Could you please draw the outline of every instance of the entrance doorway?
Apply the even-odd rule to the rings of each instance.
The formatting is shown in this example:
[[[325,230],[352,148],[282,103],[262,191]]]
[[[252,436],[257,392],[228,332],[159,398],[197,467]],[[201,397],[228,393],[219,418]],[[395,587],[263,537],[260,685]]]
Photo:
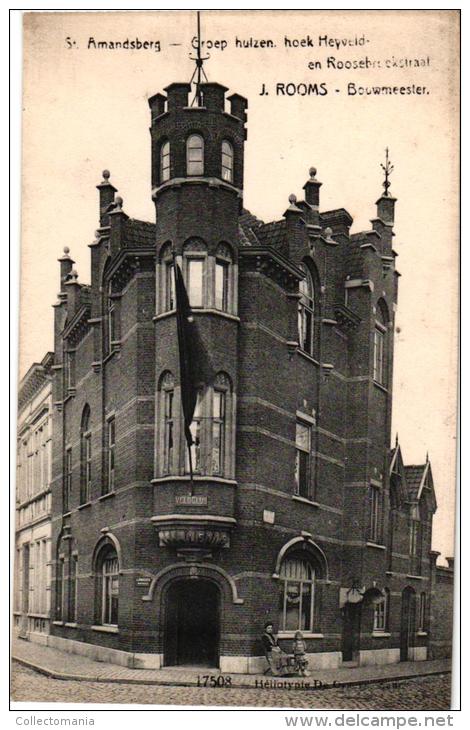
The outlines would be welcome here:
[[[355,662],[359,660],[360,637],[361,609],[361,604],[357,603],[345,603],[343,610],[343,622],[342,645],[342,658],[343,662]]]
[[[408,587],[403,590],[402,595],[401,617],[400,640],[400,661],[408,661],[410,658],[410,649],[413,645],[414,641],[415,628],[416,596],[414,589],[412,587]]]
[[[199,579],[185,579],[174,582],[169,588],[166,596],[165,647],[165,665],[170,666],[190,665],[194,666],[217,667],[219,662],[220,608],[220,594],[216,585],[209,580]]]

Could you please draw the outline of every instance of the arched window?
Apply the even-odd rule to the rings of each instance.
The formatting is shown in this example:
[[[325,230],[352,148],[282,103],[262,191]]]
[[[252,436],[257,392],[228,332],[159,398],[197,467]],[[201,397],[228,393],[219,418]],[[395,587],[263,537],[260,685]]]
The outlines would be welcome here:
[[[96,622],[101,625],[118,626],[119,587],[119,559],[114,545],[110,542],[106,542],[98,552],[95,563],[96,587]]]
[[[316,567],[309,557],[297,552],[287,556],[282,563],[279,576],[281,584],[279,614],[279,632],[285,632],[301,631],[312,632],[315,628],[315,595]]]
[[[304,263],[300,267],[306,276],[299,282],[299,288],[300,298],[298,308],[298,317],[299,343],[301,350],[313,356],[314,350],[315,322],[315,290],[312,275]]]
[[[374,381],[385,386],[387,381],[386,337],[388,321],[388,315],[386,307],[384,303],[379,300],[376,310],[376,318],[374,330],[373,377]]]
[[[186,167],[187,175],[191,176],[204,174],[204,140],[199,134],[192,134],[187,138],[186,147]]]
[[[81,461],[80,476],[80,504],[84,504],[90,501],[91,497],[91,475],[92,457],[91,442],[90,419],[90,408],[88,404],[83,408],[80,431],[80,457]]]
[[[161,452],[162,458],[162,465],[161,472],[165,475],[174,473],[174,469],[175,461],[174,456],[175,434],[175,410],[174,387],[174,376],[168,371],[161,376],[159,389],[160,405],[161,438],[162,446]]]
[[[162,145],[160,149],[160,182],[162,183],[170,179],[170,141],[165,141]]]
[[[233,163],[234,159],[233,148],[230,142],[226,140],[222,141],[221,154],[221,165],[222,179],[229,182],[233,182]]]

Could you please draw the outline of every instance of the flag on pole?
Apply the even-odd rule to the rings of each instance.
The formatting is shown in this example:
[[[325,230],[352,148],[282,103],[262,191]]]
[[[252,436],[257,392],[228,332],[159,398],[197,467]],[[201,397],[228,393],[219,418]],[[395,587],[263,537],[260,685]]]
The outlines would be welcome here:
[[[190,429],[197,401],[197,354],[195,325],[188,297],[181,270],[174,256],[175,291],[176,299],[176,310],[180,373],[181,396],[184,420],[184,432],[189,450],[194,441]]]

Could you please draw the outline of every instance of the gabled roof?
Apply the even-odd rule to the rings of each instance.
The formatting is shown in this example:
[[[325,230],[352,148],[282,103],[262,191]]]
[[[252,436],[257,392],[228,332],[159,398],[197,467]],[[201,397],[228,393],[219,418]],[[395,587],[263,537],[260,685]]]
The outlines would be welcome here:
[[[146,247],[154,247],[155,245],[156,226],[152,223],[130,218],[126,221],[125,228],[125,232],[124,236],[126,245],[133,247],[141,246]]]
[[[286,220],[281,220],[268,223],[261,226],[256,230],[256,235],[261,244],[272,246],[274,248],[281,249],[286,239]]]
[[[430,498],[433,511],[437,510],[437,503],[434,489],[433,480],[430,462],[427,460],[425,464],[419,465],[411,465],[405,466],[405,471],[408,490],[409,500],[413,502],[419,502],[425,492],[428,492]]]

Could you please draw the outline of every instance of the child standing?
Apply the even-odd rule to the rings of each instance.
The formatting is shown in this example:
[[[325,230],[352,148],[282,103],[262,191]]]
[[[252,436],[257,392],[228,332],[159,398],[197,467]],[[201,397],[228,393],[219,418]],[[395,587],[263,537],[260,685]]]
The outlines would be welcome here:
[[[297,670],[301,676],[308,676],[307,665],[308,667],[308,661],[306,657],[306,645],[301,631],[296,631],[294,638],[293,647],[293,652],[294,656],[295,666]]]

